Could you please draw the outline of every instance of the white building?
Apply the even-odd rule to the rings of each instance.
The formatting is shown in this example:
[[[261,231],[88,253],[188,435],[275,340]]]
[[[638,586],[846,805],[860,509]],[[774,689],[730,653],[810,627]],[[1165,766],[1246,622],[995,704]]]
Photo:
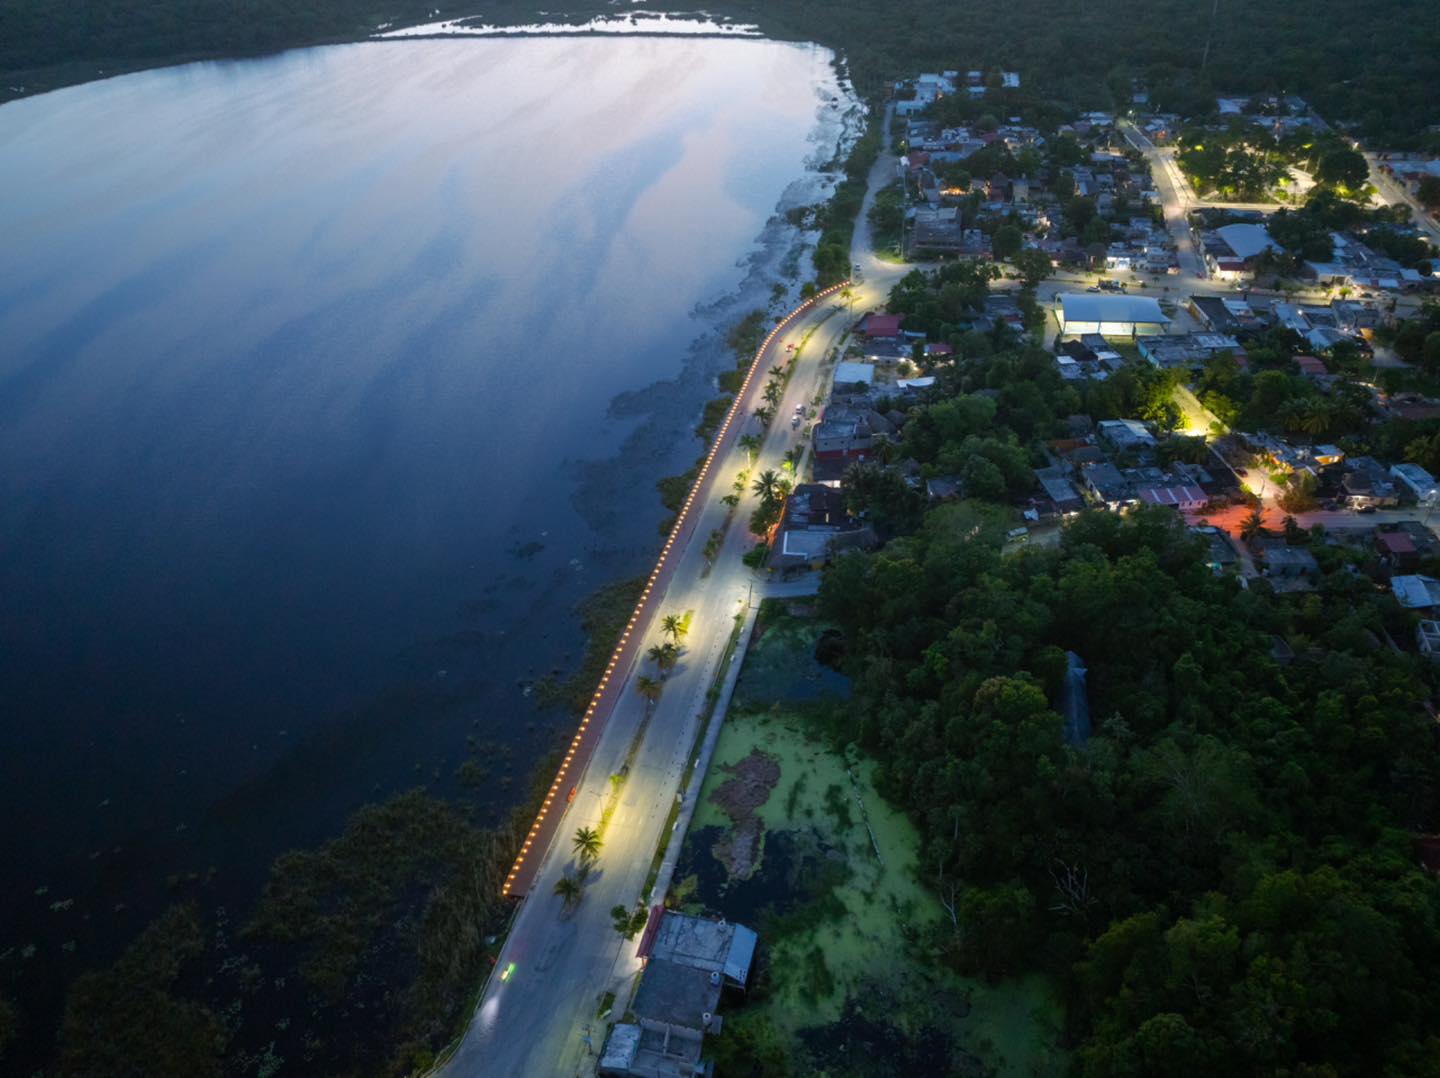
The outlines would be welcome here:
[[[1417,504],[1426,505],[1434,505],[1440,498],[1440,488],[1437,488],[1436,481],[1425,468],[1413,463],[1402,463],[1391,466],[1390,473]]]
[[[1089,333],[1096,333],[1106,336],[1130,337],[1165,333],[1172,320],[1161,311],[1158,301],[1147,296],[1083,293],[1061,293],[1056,297],[1057,317],[1062,335],[1076,336]]]

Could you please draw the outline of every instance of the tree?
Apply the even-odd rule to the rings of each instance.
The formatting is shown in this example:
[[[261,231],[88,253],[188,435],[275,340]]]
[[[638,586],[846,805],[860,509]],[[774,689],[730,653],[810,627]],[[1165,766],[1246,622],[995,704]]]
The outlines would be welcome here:
[[[1261,536],[1265,533],[1263,513],[1261,509],[1258,507],[1245,517],[1240,526],[1240,535],[1243,540],[1249,541]]]
[[[783,497],[783,480],[779,473],[772,469],[767,469],[759,474],[752,484],[752,491],[759,496],[762,502],[774,502]]]
[[[588,863],[596,860],[603,845],[603,841],[598,831],[592,828],[582,827],[575,831],[572,841],[572,847],[583,863]]]
[[[962,478],[964,492],[969,497],[998,502],[1004,498],[1006,491],[1005,476],[997,465],[982,455],[977,454],[969,459],[964,468]]]
[[[663,683],[646,675],[642,675],[637,678],[636,685],[637,692],[644,698],[647,704],[647,710],[651,709],[660,697],[663,690]]]
[[[687,633],[685,620],[682,616],[670,614],[665,616],[662,620],[662,631],[667,635],[678,645],[680,641]]]
[[[738,444],[747,454],[749,464],[753,465],[763,444],[763,437],[758,434],[751,433],[743,435],[738,439]]]
[[[1416,194],[1419,201],[1431,212],[1435,212],[1440,209],[1440,176],[1426,175],[1419,182]]]
[[[1309,472],[1301,471],[1291,475],[1287,484],[1277,497],[1277,503],[1285,512],[1290,514],[1307,512],[1315,509],[1318,504],[1316,494],[1318,487],[1318,482],[1315,476]]]
[[[1006,224],[997,229],[992,238],[992,250],[996,261],[1008,261],[1021,250],[1023,239],[1023,234],[1019,228],[1013,225]]]
[[[1037,286],[1053,272],[1053,262],[1048,254],[1036,248],[1026,248],[1015,255],[1013,262],[1025,286],[1032,288]]]
[[[667,642],[653,646],[647,650],[647,658],[654,662],[659,669],[663,680],[670,673],[678,662],[679,650],[673,643]]]
[[[1368,179],[1369,171],[1367,161],[1359,151],[1347,146],[1337,146],[1320,157],[1315,173],[1317,182],[1347,192],[1357,192],[1363,189]]]
[[[554,893],[562,899],[562,908],[566,911],[573,909],[579,902],[583,893],[583,885],[577,880],[567,874],[555,882]]]

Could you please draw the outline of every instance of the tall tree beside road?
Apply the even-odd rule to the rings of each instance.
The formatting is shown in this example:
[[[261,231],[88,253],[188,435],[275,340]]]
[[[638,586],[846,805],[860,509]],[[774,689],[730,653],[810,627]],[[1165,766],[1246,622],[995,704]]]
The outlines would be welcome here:
[[[1035,288],[1050,275],[1053,269],[1053,262],[1048,254],[1036,248],[1028,248],[1018,252],[1012,260],[1025,287]]]
[[[662,617],[662,630],[664,634],[671,637],[672,641],[678,645],[681,639],[687,634],[684,617],[672,614]]]
[[[600,834],[595,829],[584,827],[577,829],[573,836],[572,843],[573,848],[583,863],[591,863],[597,860],[603,844]]]
[[[564,874],[555,884],[554,893],[562,899],[563,910],[569,911],[577,905],[583,893],[583,888],[581,883],[573,877]]]
[[[1263,513],[1258,507],[1245,517],[1240,526],[1241,538],[1247,542],[1260,536],[1265,533]]]
[[[642,675],[637,678],[636,685],[637,692],[646,700],[647,712],[652,709],[660,697],[663,690],[663,683],[646,675]]]
[[[657,665],[663,679],[667,677],[677,664],[679,656],[679,650],[673,643],[665,642],[665,643],[652,646],[647,652],[647,657]]]
[[[737,440],[740,447],[746,452],[749,464],[753,465],[763,444],[763,439],[759,434],[744,434]]]
[[[1009,261],[1020,252],[1023,241],[1023,234],[1017,226],[1006,224],[996,229],[992,239],[992,248],[995,259],[999,261]]]
[[[1316,172],[1317,182],[1351,193],[1357,193],[1365,187],[1369,174],[1368,164],[1361,152],[1346,146],[1340,146],[1327,152],[1320,158]]]
[[[1440,176],[1428,175],[1420,180],[1417,188],[1416,197],[1432,214],[1440,210]]]

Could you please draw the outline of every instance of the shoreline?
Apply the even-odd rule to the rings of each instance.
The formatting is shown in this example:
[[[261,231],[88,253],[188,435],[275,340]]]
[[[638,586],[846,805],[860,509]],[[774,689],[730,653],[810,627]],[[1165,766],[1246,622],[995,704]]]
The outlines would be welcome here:
[[[484,30],[423,33],[401,33],[407,29],[441,24],[418,22],[391,30],[329,36],[273,47],[249,50],[206,50],[133,61],[119,60],[106,64],[79,60],[30,68],[19,68],[0,74],[0,106],[71,88],[145,72],[205,63],[238,63],[275,57],[294,51],[362,44],[467,39],[528,39],[545,38],[620,39],[628,38],[745,41],[808,45],[830,50],[838,79],[842,78],[839,65],[845,63],[833,47],[750,24],[746,33],[720,31],[691,32],[632,29],[621,31],[602,31],[559,23],[503,22],[503,16],[470,15],[455,20],[486,18],[500,19]],[[518,28],[551,25],[553,30]]]

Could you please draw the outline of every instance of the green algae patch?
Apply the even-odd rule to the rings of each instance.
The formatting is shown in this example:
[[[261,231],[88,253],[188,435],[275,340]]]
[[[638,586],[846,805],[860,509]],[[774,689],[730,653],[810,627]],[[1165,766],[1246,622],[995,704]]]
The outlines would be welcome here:
[[[747,999],[727,1002],[725,1034],[707,1043],[721,1073],[751,1073],[749,1062],[766,1056],[784,1060],[784,1069],[765,1073],[856,1075],[905,1073],[1027,1075],[1063,1072],[1066,1060],[1058,1048],[1064,1015],[1049,982],[1040,976],[991,982],[960,976],[939,963],[931,941],[947,917],[936,896],[918,881],[919,837],[911,822],[875,792],[873,761],[830,746],[818,732],[814,703],[763,701],[757,689],[786,667],[802,676],[824,626],[787,616],[772,624],[750,655],[740,681],[748,691],[726,719],[681,856],[669,903],[693,912],[711,912],[757,928],[763,951]],[[738,836],[754,847],[737,874],[729,867]],[[759,657],[764,667],[759,678],[750,678],[750,662]]]

